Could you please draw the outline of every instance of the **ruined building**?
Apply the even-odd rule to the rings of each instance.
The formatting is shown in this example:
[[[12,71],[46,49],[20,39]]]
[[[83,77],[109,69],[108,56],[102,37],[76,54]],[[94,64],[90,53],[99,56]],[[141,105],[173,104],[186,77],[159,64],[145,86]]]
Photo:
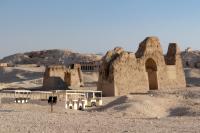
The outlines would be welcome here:
[[[79,64],[74,64],[69,67],[61,66],[50,66],[46,67],[46,69],[44,75],[43,84],[43,88],[47,90],[58,89],[68,89],[66,88],[70,86],[73,87],[78,87],[83,86],[83,81],[81,69]]]
[[[179,49],[176,43],[169,44],[168,51],[166,55],[164,56],[158,37],[148,37],[143,41],[141,42],[137,51],[135,54],[131,52],[127,52],[120,48],[119,47],[107,52],[107,53],[103,58],[102,64],[100,68],[99,74],[98,89],[102,91],[104,96],[114,96],[125,95],[131,93],[141,93],[149,91],[149,90],[166,89],[182,88],[186,86],[185,76],[183,71],[182,62]]]

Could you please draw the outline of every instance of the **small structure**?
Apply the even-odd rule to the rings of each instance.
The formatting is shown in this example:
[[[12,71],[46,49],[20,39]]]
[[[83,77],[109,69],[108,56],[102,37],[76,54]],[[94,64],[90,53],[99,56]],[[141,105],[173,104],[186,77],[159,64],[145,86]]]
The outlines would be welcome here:
[[[103,58],[102,64],[100,68],[99,74],[98,89],[102,91],[104,96],[116,96],[125,95],[131,93],[139,93],[146,92],[150,90],[179,88],[186,87],[185,75],[184,74],[181,57],[180,55],[180,51],[176,43],[170,43],[167,54],[164,56],[158,37],[148,37],[140,43],[139,48],[135,54],[133,53],[127,52],[120,48],[119,47],[107,52],[107,53]]]
[[[68,68],[64,66],[47,66],[44,75],[43,84],[43,88],[49,90],[68,89],[66,88],[70,86],[74,87],[78,87],[83,86],[83,81],[81,69],[79,64],[74,64],[69,67]]]
[[[81,68],[79,64],[71,64],[73,65],[69,65],[71,66],[66,70],[64,79],[65,83],[69,86],[76,87],[80,87],[84,85],[83,80],[83,78]]]

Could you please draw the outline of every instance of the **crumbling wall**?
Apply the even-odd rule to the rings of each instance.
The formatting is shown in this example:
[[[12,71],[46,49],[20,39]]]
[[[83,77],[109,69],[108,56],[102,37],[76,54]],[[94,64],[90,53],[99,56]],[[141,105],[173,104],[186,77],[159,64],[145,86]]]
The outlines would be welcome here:
[[[50,66],[46,67],[46,69],[44,74],[43,83],[43,87],[45,90],[66,89],[69,87],[67,86],[75,87],[80,86],[78,87],[83,86],[82,71],[81,73],[80,65],[73,64],[72,67],[68,68],[67,68],[64,66]]]
[[[140,66],[141,61],[137,59],[134,54],[126,52],[122,52],[119,57],[113,62],[112,67],[113,65],[114,83],[115,96],[121,95],[125,95],[128,93],[134,93],[141,92],[145,92],[147,88],[146,89],[147,83],[147,78],[145,72],[145,68]]]
[[[141,42],[137,51],[135,54],[129,52],[125,52],[122,48],[116,48],[112,51],[108,51],[106,55],[103,58],[102,65],[100,68],[98,87],[98,90],[103,90],[103,95],[108,96],[127,95],[125,94],[131,93],[146,92],[151,89],[166,89],[172,88],[185,87],[185,78],[182,66],[180,55],[177,44],[170,44],[169,47],[168,53],[166,57],[164,57],[162,49],[158,37],[148,37],[143,41]]]
[[[103,91],[105,96],[111,96],[115,95],[114,86],[114,76],[112,68],[112,63],[120,54],[121,53],[124,51],[123,48],[119,47],[114,48],[116,49],[107,52],[105,56],[104,56],[102,60],[102,64],[99,69],[99,77],[97,86],[98,90],[102,90]]]
[[[169,81],[171,84],[172,85],[171,88],[174,88],[181,87],[181,88],[186,86],[185,74],[184,73],[183,65],[181,57],[181,53],[180,49],[176,43],[170,43],[169,46],[167,54],[165,57],[166,59],[166,64],[169,69],[169,67],[174,67],[174,69],[170,71],[168,68],[168,71],[169,72],[171,73],[171,77],[167,76],[169,77]],[[175,76],[172,76],[173,75]]]
[[[73,69],[68,69],[65,73],[65,81],[68,86],[79,87],[84,85],[83,82],[83,78],[82,74],[81,67],[79,64],[75,64],[73,67]]]
[[[180,54],[180,51],[176,43],[170,43],[168,49],[167,55],[165,57],[165,61],[167,65],[175,65],[176,63],[176,58],[177,60],[176,56],[179,52]]]
[[[64,89],[68,87],[67,86],[65,82],[64,83],[65,73],[66,68],[63,66],[49,66],[47,67],[46,67],[43,80],[43,89],[48,90],[60,89]]]

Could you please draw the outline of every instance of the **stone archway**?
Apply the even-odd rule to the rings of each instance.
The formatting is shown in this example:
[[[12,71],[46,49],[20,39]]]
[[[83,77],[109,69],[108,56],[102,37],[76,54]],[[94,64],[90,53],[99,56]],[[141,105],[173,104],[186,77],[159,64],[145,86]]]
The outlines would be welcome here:
[[[146,71],[148,75],[149,89],[152,90],[157,90],[158,88],[157,72],[157,66],[155,61],[151,58],[150,58],[146,61],[145,65],[146,69]]]

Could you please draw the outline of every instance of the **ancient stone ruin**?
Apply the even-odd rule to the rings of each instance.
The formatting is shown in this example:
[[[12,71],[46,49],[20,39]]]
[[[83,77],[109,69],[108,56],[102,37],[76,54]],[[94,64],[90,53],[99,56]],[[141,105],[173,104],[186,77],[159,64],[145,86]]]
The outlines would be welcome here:
[[[67,89],[67,87],[78,87],[83,86],[83,81],[82,72],[79,64],[73,64],[68,67],[62,66],[47,66],[44,75],[43,84],[43,88],[46,90],[65,89]]]
[[[168,51],[166,55],[164,56],[158,37],[148,37],[143,41],[141,42],[138,49],[136,53],[128,52],[124,51],[123,48],[118,47],[113,50],[107,52],[107,54],[103,57],[102,62],[99,73],[98,90],[103,91],[103,96],[114,96],[125,95],[131,93],[141,93],[146,92],[150,90],[167,89],[182,88],[186,86],[185,76],[183,70],[182,62],[179,49],[177,44],[173,43],[169,44]]]

